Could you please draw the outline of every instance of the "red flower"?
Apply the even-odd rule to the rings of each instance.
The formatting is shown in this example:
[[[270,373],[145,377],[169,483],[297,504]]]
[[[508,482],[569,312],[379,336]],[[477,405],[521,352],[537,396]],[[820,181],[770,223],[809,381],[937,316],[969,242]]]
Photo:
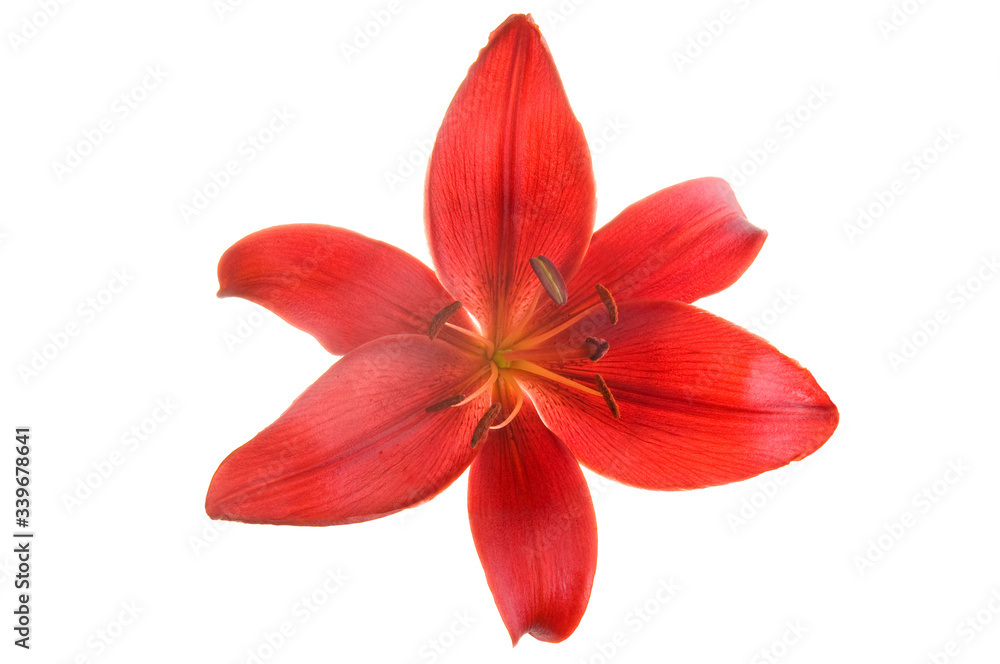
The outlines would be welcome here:
[[[761,339],[688,303],[733,284],[755,258],[767,233],[749,224],[725,181],[708,177],[675,185],[633,204],[593,235],[595,191],[589,151],[544,41],[529,16],[513,15],[495,31],[451,103],[436,140],[427,175],[425,206],[426,230],[437,274],[399,249],[337,227],[295,224],[262,230],[237,242],[219,261],[220,296],[241,296],[266,307],[313,336],[340,359],[268,427],[225,459],[212,479],[205,507],[212,518],[258,523],[320,526],[366,521],[422,503],[443,490],[470,466],[468,502],[472,533],[491,591],[514,643],[526,632],[544,641],[562,641],[575,630],[589,600],[597,553],[595,513],[578,461],[599,474],[633,486],[662,490],[692,489],[743,480],[807,456],[824,443],[837,426],[839,412],[808,371]]]

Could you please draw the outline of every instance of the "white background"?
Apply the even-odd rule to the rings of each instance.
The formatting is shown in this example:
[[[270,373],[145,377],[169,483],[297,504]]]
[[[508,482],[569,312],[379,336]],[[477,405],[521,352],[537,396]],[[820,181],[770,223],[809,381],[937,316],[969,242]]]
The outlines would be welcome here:
[[[2,530],[13,542],[13,428],[33,427],[33,649],[13,647],[13,544],[1,546],[3,662],[246,662],[252,649],[266,662],[757,662],[882,662],[996,662],[1000,652],[1000,556],[997,409],[999,279],[988,263],[1000,254],[995,196],[997,177],[1000,53],[996,36],[1000,7],[987,1],[906,3],[894,26],[891,0],[652,2],[406,2],[349,60],[343,50],[389,2],[246,2],[221,15],[211,0],[166,3],[68,2],[47,19],[32,0],[8,0],[1,13],[0,304],[3,314],[2,429],[6,448]],[[601,223],[646,194],[695,176],[716,175],[732,180],[749,219],[771,233],[757,261],[735,286],[699,305],[754,329],[811,370],[841,409],[841,425],[828,444],[804,462],[744,483],[688,493],[656,493],[626,488],[592,476],[601,551],[591,605],[573,637],[557,646],[526,638],[512,650],[468,534],[464,476],[431,503],[377,522],[321,529],[213,524],[202,511],[209,479],[222,458],[276,418],[333,360],[308,336],[243,300],[216,300],[216,261],[227,247],[255,229],[291,222],[334,223],[395,244],[429,262],[422,227],[423,142],[432,137],[451,97],[493,28],[517,11],[532,11],[550,45],[575,112],[592,142]],[[230,159],[241,171],[186,223],[180,211]],[[266,126],[276,108],[295,117],[251,162],[241,144]],[[107,119],[113,128],[61,181],[53,167]],[[117,295],[104,290],[123,269],[129,283]],[[174,409],[161,423],[151,420],[159,398]],[[861,206],[878,216],[852,233]],[[314,594],[325,602],[305,612],[300,598]],[[121,95],[142,97],[124,118]],[[147,67],[165,72],[161,83],[146,77]],[[920,330],[941,309],[944,323]]]

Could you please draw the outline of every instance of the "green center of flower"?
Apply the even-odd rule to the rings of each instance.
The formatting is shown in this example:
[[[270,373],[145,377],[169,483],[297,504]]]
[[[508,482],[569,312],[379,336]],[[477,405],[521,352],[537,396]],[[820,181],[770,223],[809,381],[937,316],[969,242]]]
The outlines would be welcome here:
[[[498,369],[509,369],[511,365],[511,361],[505,359],[506,355],[511,352],[511,349],[505,349],[503,350],[498,350],[492,355],[491,361],[497,365]]]

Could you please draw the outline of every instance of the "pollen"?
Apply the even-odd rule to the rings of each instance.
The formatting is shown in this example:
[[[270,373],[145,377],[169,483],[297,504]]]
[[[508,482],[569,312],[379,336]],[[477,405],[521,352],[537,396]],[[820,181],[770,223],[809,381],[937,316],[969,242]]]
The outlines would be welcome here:
[[[618,311],[616,303],[610,291],[600,283],[595,284],[595,288],[602,302],[607,310],[610,323],[613,325],[618,322]]]
[[[466,397],[464,394],[459,394],[448,398],[434,404],[425,408],[425,413],[431,413],[441,411],[461,403]]]
[[[553,301],[558,305],[564,305],[568,299],[568,292],[564,281],[560,273],[552,261],[543,255],[540,255],[529,259],[529,263],[546,292]]]
[[[499,415],[502,408],[501,404],[498,402],[491,405],[478,422],[473,432],[471,442],[471,447],[475,448],[488,433],[492,424]]]
[[[595,374],[596,384],[607,405],[616,419],[620,419],[620,410],[606,382],[600,374]]]
[[[462,308],[462,303],[458,300],[441,309],[431,320],[428,327],[428,335],[431,340],[435,339],[448,321],[453,316]]]

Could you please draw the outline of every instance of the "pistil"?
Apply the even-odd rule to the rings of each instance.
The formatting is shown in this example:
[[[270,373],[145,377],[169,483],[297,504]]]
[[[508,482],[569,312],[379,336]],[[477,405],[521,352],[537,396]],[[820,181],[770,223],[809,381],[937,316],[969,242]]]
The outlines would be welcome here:
[[[590,360],[595,362],[601,360],[608,351],[610,347],[609,342],[603,339],[592,337],[588,337],[585,342],[588,348],[592,351],[589,357]]]
[[[584,318],[599,310],[604,305],[600,304],[596,304],[584,310],[573,316],[558,326],[551,328],[537,335],[529,337],[520,341],[513,345],[513,350],[519,350],[533,348],[537,346],[570,327]]]
[[[510,369],[533,374],[582,392],[596,396],[603,396],[601,392],[585,386],[572,380],[559,375],[540,366],[531,362],[524,360],[515,360],[510,363]]]
[[[493,358],[498,361],[500,368],[505,368],[515,360],[524,360],[535,363],[542,362],[552,362],[563,363],[571,360],[588,359],[595,362],[604,357],[610,348],[610,344],[606,340],[594,337],[589,337],[584,341],[572,346],[560,344],[543,346],[536,348],[517,349],[498,352]]]

